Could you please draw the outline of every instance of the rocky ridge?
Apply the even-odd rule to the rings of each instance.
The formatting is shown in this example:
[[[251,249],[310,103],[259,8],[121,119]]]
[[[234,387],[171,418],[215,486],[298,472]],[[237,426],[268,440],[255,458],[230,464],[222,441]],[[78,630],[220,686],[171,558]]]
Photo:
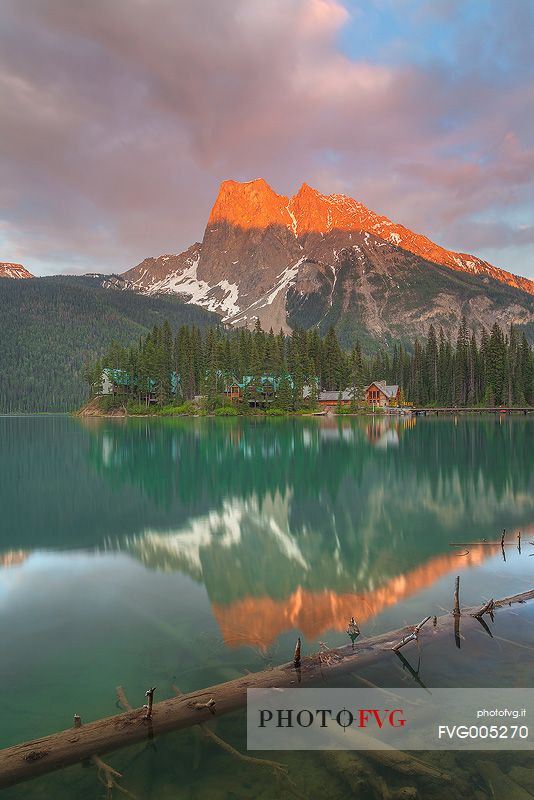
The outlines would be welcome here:
[[[451,331],[465,314],[475,327],[490,327],[493,323],[527,325],[534,322],[534,281],[503,271],[472,255],[450,251],[366,208],[363,204],[342,195],[324,195],[304,183],[292,198],[277,194],[262,178],[250,182],[224,181],[205,227],[204,239],[181,254],[149,258],[123,274],[108,280],[108,285],[148,293],[177,293],[185,300],[219,313],[225,322],[235,325],[252,325],[259,318],[264,328],[285,329],[336,326],[348,342],[357,337],[388,338],[425,334],[431,322]]]

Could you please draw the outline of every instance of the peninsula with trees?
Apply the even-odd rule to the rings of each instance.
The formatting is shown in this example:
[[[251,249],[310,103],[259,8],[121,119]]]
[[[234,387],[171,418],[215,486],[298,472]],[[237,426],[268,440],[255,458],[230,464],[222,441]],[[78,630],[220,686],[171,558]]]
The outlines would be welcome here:
[[[323,339],[316,329],[294,331],[289,335],[264,331],[258,320],[254,329],[214,327],[203,330],[196,326],[183,325],[174,333],[168,321],[156,326],[134,346],[125,347],[113,341],[104,356],[88,367],[85,376],[91,391],[91,399],[81,412],[89,414],[163,415],[214,414],[218,416],[234,416],[245,413],[260,413],[269,415],[314,412],[328,407],[341,413],[423,407],[465,408],[528,407],[534,406],[534,353],[527,339],[512,327],[506,332],[497,324],[477,338],[463,319],[454,340],[431,325],[424,341],[416,340],[411,350],[394,343],[391,350],[379,349],[373,357],[364,355],[358,342],[350,351],[343,350],[332,327]]]

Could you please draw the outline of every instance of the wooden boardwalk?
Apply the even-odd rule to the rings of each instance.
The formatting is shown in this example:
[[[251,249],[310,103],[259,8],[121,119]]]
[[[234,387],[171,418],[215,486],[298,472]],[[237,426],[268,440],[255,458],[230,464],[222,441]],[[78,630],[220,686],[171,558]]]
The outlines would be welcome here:
[[[490,413],[506,415],[515,414],[521,414],[525,415],[534,413],[534,407],[517,407],[500,406],[496,407],[489,407],[485,408],[475,407],[424,407],[412,409],[412,414],[424,416],[431,414],[439,415],[440,414],[461,414],[468,413],[481,415]]]

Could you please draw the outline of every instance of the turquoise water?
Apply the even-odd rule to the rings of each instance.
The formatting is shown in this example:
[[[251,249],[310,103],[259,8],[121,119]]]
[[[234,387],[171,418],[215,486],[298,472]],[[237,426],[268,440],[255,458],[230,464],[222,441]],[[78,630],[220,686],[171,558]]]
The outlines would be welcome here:
[[[454,576],[460,573],[462,604],[470,605],[533,587],[534,580],[534,438],[534,421],[522,418],[384,420],[380,419],[198,420],[82,420],[65,417],[0,417],[0,704],[0,746],[6,746],[71,726],[74,712],[87,721],[116,712],[115,686],[123,685],[132,705],[142,705],[147,687],[157,685],[156,699],[171,696],[173,682],[185,692],[290,659],[298,634],[305,653],[346,642],[347,620],[354,614],[366,636],[451,610]],[[275,784],[271,772],[242,764],[192,730],[109,755],[108,760],[124,772],[123,785],[139,797],[295,797],[295,788]],[[427,685],[532,685],[533,621],[529,606],[498,616],[501,639],[490,640],[483,632],[456,649],[453,640],[413,656]],[[5,791],[11,798],[106,796],[92,768],[75,767]],[[347,782],[316,756],[283,753],[302,796],[341,797]],[[412,680],[398,658],[361,673],[380,685],[400,685]],[[217,721],[217,732],[244,751],[245,729],[242,714]],[[476,773],[476,761],[450,757],[460,788],[466,774]],[[506,527],[505,561],[499,547],[450,545],[497,538]],[[441,797],[439,787],[425,787],[425,796]],[[477,791],[489,792],[481,777]],[[525,769],[519,755],[513,767]]]

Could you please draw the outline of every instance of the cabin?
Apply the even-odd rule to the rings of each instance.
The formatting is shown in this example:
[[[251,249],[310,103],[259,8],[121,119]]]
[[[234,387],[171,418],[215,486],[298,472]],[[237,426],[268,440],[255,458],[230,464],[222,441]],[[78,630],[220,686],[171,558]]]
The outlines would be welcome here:
[[[144,387],[140,385],[139,377],[131,374],[125,370],[119,369],[104,368],[101,377],[101,394],[105,395],[122,396],[134,398],[141,398],[148,404],[157,403],[157,380],[148,378]],[[170,383],[171,393],[175,395],[180,393],[180,376],[175,372],[170,373]]]
[[[397,405],[400,397],[400,387],[397,385],[387,385],[385,381],[374,381],[365,388],[365,400],[368,405],[384,407],[390,405]]]
[[[234,378],[229,384],[225,386],[224,393],[228,400],[232,402],[241,402],[243,395],[244,385],[240,383]]]
[[[128,372],[120,369],[105,368],[102,373],[101,380],[101,395],[114,395],[127,394],[132,387],[132,381]]]
[[[347,389],[340,392],[338,391],[320,391],[318,397],[318,402],[321,407],[333,407],[338,405],[347,406],[351,404],[353,395],[352,390]]]
[[[224,389],[225,396],[232,402],[240,402],[244,400],[248,390],[248,398],[250,405],[265,405],[273,400],[276,393],[277,393],[284,378],[288,381],[291,391],[294,386],[292,377],[288,375],[279,377],[264,374],[259,377],[249,376],[243,376],[240,381],[234,377],[229,380]]]
[[[230,402],[242,402],[247,396],[250,406],[265,406],[273,401],[280,389],[284,380],[292,393],[295,386],[292,375],[288,374],[281,376],[263,374],[259,377],[249,376],[243,376],[240,381],[234,376],[227,380],[224,390],[224,394]],[[313,395],[313,385],[304,385],[302,392],[302,396],[305,401]],[[316,391],[318,393],[319,379],[315,377]]]

